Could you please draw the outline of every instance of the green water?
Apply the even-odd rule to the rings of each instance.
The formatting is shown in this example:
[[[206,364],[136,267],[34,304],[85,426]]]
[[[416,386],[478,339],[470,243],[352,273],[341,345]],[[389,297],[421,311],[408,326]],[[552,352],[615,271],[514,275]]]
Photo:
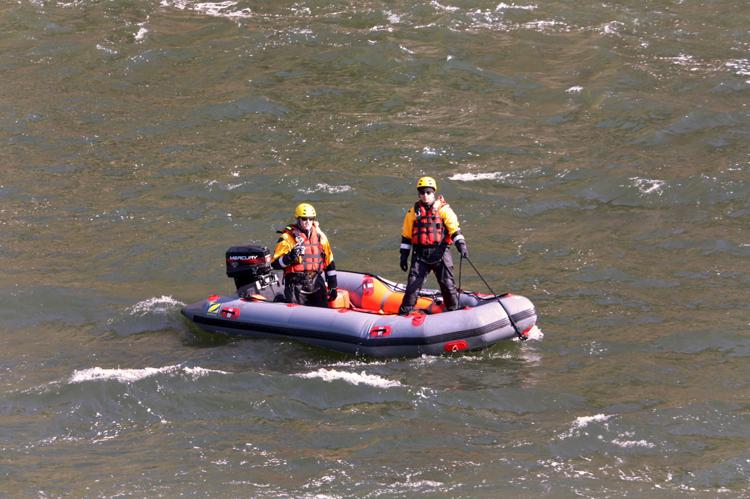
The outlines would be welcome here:
[[[750,490],[749,309],[750,31],[747,5],[738,1],[567,2],[360,2],[34,1],[21,0],[0,5],[0,472],[0,496],[108,496],[340,497],[657,496],[746,497]],[[271,245],[299,201],[314,203],[340,268],[374,272],[403,282],[397,254],[404,211],[415,201],[414,182],[431,174],[459,216],[473,261],[496,290],[520,293],[535,302],[545,339],[462,356],[376,362],[342,356],[292,343],[264,341],[210,342],[196,339],[178,314],[181,306],[233,288],[224,273],[223,250],[241,242]],[[484,292],[477,276],[464,272],[464,286]]]

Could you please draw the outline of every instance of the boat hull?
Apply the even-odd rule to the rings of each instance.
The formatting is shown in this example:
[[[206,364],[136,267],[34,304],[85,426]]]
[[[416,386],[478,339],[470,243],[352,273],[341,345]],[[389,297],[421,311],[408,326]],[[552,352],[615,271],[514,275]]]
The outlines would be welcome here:
[[[440,355],[457,351],[483,349],[500,341],[520,337],[536,324],[537,316],[531,300],[519,295],[504,295],[500,297],[485,297],[462,292],[459,302],[463,308],[429,315],[417,312],[407,316],[348,308],[339,309],[312,307],[269,301],[244,299],[237,296],[214,296],[185,307],[182,311],[183,315],[203,331],[235,338],[268,338],[298,341],[340,352],[371,357],[411,357],[423,355]],[[396,284],[376,276],[351,272],[339,272],[339,288],[346,290],[355,298],[352,302],[362,301],[362,292],[367,293],[368,284],[374,280],[392,287]]]

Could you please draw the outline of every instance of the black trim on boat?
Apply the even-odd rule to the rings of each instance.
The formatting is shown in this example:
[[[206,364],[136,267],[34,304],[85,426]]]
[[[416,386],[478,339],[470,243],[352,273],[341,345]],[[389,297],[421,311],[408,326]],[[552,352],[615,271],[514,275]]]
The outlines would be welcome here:
[[[518,322],[528,318],[531,317],[536,314],[536,309],[532,308],[511,315],[512,320],[517,323]]]

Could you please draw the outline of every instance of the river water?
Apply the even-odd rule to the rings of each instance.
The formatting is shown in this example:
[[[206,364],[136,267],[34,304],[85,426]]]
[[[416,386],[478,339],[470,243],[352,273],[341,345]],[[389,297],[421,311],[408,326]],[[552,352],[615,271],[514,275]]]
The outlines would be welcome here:
[[[750,184],[750,10],[743,0],[670,0],[591,2],[410,1],[386,2],[132,0],[16,0],[0,6],[0,497],[102,496],[335,497],[655,496],[750,497]],[[312,202],[332,242],[338,268],[375,272],[403,281],[398,265],[399,232],[404,212],[415,200],[414,181],[431,174],[460,218],[473,261],[495,290],[522,294],[535,302],[544,338],[457,356],[379,361],[348,357],[290,342],[198,340],[179,316],[181,306],[233,288],[224,274],[224,249],[242,243],[272,244],[298,202]],[[464,268],[463,287],[485,292],[481,280]]]

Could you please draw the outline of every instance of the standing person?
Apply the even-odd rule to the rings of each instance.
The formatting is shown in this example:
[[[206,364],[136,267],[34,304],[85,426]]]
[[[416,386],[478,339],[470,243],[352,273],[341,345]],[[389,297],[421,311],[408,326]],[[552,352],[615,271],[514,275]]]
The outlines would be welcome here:
[[[327,308],[327,302],[335,300],[337,293],[337,276],[331,248],[327,237],[319,228],[314,207],[307,203],[300,203],[295,210],[296,224],[290,225],[279,231],[281,235],[275,248],[271,268],[284,270],[284,296],[286,302]]]
[[[417,300],[417,295],[430,271],[434,273],[439,284],[444,302],[447,310],[456,310],[458,306],[458,294],[454,284],[453,263],[449,246],[454,241],[462,258],[469,257],[465,239],[460,230],[457,216],[442,196],[436,197],[437,184],[432,177],[421,177],[416,185],[420,198],[407,213],[403,223],[400,250],[400,268],[406,272],[409,253],[413,249],[406,290],[399,311],[399,315],[407,315],[412,311]]]

